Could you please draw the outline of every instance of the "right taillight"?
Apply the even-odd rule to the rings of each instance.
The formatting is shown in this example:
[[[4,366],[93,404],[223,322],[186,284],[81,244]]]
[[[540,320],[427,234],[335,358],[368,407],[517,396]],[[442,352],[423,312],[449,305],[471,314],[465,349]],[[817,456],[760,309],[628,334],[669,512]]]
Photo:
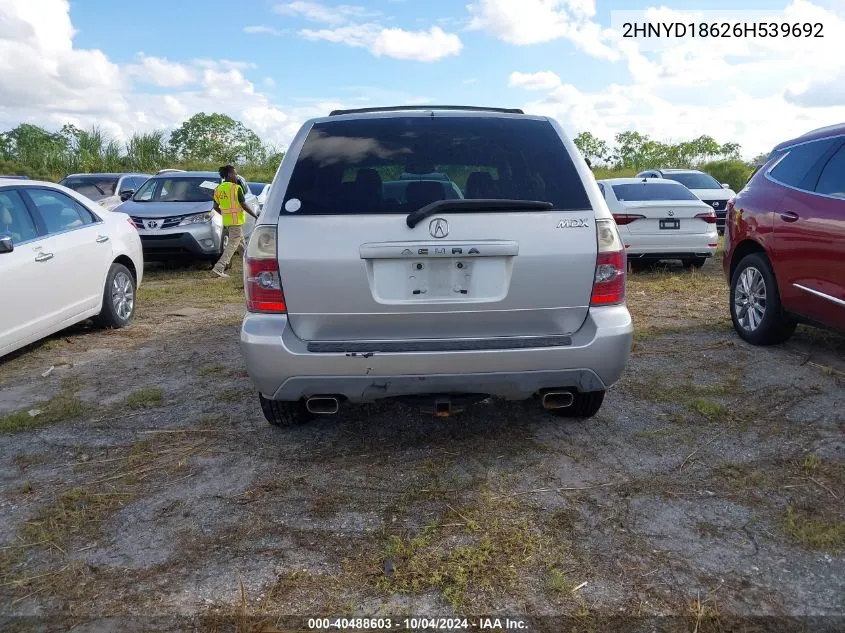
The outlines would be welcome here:
[[[622,226],[627,225],[637,220],[644,219],[647,217],[643,215],[633,214],[613,214],[614,220],[618,226]]]
[[[246,250],[244,261],[244,286],[248,311],[267,313],[285,313],[287,308],[281,282],[277,258],[276,226],[256,226],[250,238]]]
[[[693,217],[704,220],[706,223],[715,224],[717,221],[717,216],[715,212],[711,210],[707,212],[698,214]]]
[[[619,304],[623,303],[625,299],[626,259],[624,246],[619,236],[614,220],[598,219],[596,223],[598,250],[591,300],[591,306],[599,306]]]

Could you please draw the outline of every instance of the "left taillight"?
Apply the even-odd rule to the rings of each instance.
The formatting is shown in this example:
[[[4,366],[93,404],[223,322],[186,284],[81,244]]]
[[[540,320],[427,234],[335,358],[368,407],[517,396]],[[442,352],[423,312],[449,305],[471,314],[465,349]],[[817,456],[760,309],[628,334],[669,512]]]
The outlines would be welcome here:
[[[602,219],[596,221],[598,251],[591,298],[591,306],[614,305],[624,303],[625,297],[626,275],[626,254],[614,220]]]
[[[707,212],[698,214],[693,217],[703,220],[709,224],[715,224],[717,221],[717,216],[715,212],[711,210]]]
[[[287,309],[278,266],[277,253],[277,235],[275,226],[257,226],[250,237],[247,247],[244,262],[244,286],[248,311],[266,313],[285,313]]]

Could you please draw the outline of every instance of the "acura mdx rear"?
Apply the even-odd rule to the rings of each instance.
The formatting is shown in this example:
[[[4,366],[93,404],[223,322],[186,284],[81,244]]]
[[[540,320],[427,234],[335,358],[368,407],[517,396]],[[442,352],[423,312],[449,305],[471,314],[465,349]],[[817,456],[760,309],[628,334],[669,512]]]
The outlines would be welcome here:
[[[307,122],[295,138],[276,175],[264,211],[246,248],[244,270],[248,312],[241,329],[241,348],[267,420],[276,425],[296,424],[315,414],[335,414],[342,405],[397,397],[445,416],[488,396],[517,400],[535,399],[547,409],[564,416],[588,418],[600,409],[606,389],[620,378],[632,345],[632,320],[625,304],[625,252],[612,217],[585,162],[555,121],[510,110],[447,107],[344,111]],[[384,184],[410,180],[400,196]],[[447,195],[446,177],[460,195]]]

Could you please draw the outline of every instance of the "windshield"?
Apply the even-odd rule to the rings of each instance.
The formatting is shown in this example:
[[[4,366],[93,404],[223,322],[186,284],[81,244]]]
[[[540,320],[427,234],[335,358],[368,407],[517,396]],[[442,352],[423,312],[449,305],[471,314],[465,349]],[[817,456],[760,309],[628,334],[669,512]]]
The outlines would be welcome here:
[[[613,191],[619,201],[664,201],[699,200],[696,196],[684,186],[680,184],[660,182],[618,184],[612,186]]]
[[[562,141],[550,123],[542,120],[495,117],[425,116],[395,117],[323,122],[313,126],[297,159],[284,201],[297,199],[290,213],[306,214],[409,213],[438,200],[465,198],[472,199],[506,199],[550,202],[559,210],[590,209],[590,203],[579,175]]]
[[[214,188],[219,182],[219,178],[190,176],[175,176],[171,177],[155,177],[148,180],[141,186],[132,199],[137,202],[208,202],[213,201]],[[204,183],[209,183],[215,186],[209,188],[200,186]]]
[[[672,180],[680,183],[689,189],[722,189],[721,184],[710,176],[704,173],[688,172],[690,173],[663,173],[666,179]]]
[[[117,177],[90,176],[81,176],[77,177],[67,177],[58,183],[69,188],[92,200],[99,200],[103,198],[115,195],[118,179]]]

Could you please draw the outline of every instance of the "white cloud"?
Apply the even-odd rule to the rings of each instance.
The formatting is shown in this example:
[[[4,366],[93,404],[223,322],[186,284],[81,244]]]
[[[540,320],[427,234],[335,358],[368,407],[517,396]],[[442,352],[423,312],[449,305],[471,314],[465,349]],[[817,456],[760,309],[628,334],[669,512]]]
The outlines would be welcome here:
[[[126,69],[130,75],[144,82],[163,87],[173,87],[182,86],[193,81],[195,76],[191,69],[181,63],[173,62],[161,57],[145,56],[142,52],[139,56],[139,64],[129,65]]]
[[[276,36],[280,36],[284,34],[284,31],[275,28],[267,25],[250,25],[243,28],[244,32],[250,34],[267,34]]]
[[[375,57],[386,56],[398,59],[426,62],[434,62],[449,56],[460,54],[462,43],[457,35],[445,32],[439,27],[435,26],[426,31],[408,31],[398,28],[383,28],[375,24],[366,24],[356,24],[324,29],[301,29],[300,34],[305,38],[311,40],[320,40],[344,44],[354,47],[367,48]]]
[[[721,141],[740,141],[747,156],[769,150],[776,143],[818,127],[845,120],[845,78],[842,74],[841,52],[837,52],[845,38],[845,12],[837,13],[806,0],[793,0],[783,9],[770,14],[786,21],[823,22],[825,38],[737,38],[716,42],[706,38],[667,39],[655,50],[644,50],[636,40],[624,39],[616,31],[605,35],[601,43],[615,51],[630,73],[630,83],[613,85],[586,92],[571,84],[562,84],[553,72],[510,74],[509,85],[519,89],[544,91],[548,94],[524,105],[525,111],[555,116],[572,133],[588,130],[607,140],[624,129],[635,129],[663,141],[709,134]],[[647,20],[689,23],[691,14],[662,7],[647,9]],[[541,2],[547,8],[555,2]],[[584,3],[588,13],[591,3]]]
[[[281,15],[302,17],[311,21],[338,25],[354,18],[366,18],[378,16],[379,12],[372,11],[361,6],[344,4],[329,6],[316,2],[298,0],[298,1],[284,3],[275,5],[273,11]]]
[[[479,0],[467,6],[471,18],[469,29],[482,30],[508,43],[521,46],[542,43],[563,38],[568,39],[580,49],[593,56],[615,61],[620,58],[619,52],[603,43],[613,35],[609,29],[604,29],[591,19],[596,13],[594,0]]]
[[[277,85],[276,84],[275,80],[271,77],[270,76],[266,76],[263,80],[263,85],[267,88],[273,88]]]
[[[509,76],[509,86],[522,88],[526,90],[551,90],[561,85],[561,79],[557,74],[551,71],[544,71],[533,73],[524,73],[516,71]]]
[[[54,129],[68,122],[84,128],[95,125],[119,140],[125,140],[132,132],[154,129],[170,130],[197,112],[221,112],[231,115],[256,131],[265,142],[282,147],[289,142],[305,118],[326,114],[331,109],[343,107],[342,103],[324,100],[284,109],[272,103],[243,73],[256,66],[244,61],[199,59],[181,63],[163,58],[140,54],[132,63],[121,66],[110,61],[102,51],[74,47],[74,33],[67,0],[1,0],[0,10],[0,130],[7,130],[24,121]],[[150,85],[167,88],[169,93],[148,89]]]

